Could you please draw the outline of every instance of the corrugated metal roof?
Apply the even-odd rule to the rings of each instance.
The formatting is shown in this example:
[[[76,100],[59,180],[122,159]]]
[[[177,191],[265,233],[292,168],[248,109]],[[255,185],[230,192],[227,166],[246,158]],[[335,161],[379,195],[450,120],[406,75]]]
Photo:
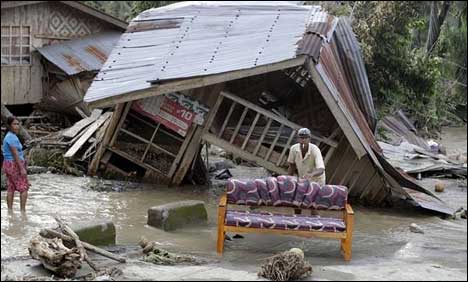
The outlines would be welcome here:
[[[373,132],[376,129],[377,117],[369,84],[366,70],[358,42],[353,32],[350,24],[346,17],[340,17],[335,34],[338,47],[340,51],[340,57],[345,73],[354,96],[370,127]]]
[[[146,11],[133,20],[94,82],[86,94],[85,101],[91,102],[151,87],[153,83],[169,80],[223,73],[236,70],[249,69],[264,65],[290,60],[297,57],[296,52],[298,45],[306,29],[306,25],[309,21],[320,20],[321,16],[316,19],[310,16],[321,11],[319,6],[298,6],[291,3],[278,1],[272,2],[247,1],[243,2],[221,1],[223,2],[184,2]]]
[[[55,44],[40,48],[38,50],[44,57],[64,71],[69,75],[73,75],[85,71],[93,71],[100,70],[109,55],[121,36],[121,33],[117,32],[106,32],[64,42],[65,43]]]
[[[444,213],[450,213],[451,209],[443,202],[426,189],[413,182],[409,177],[397,170],[386,161],[383,157],[382,149],[376,141],[375,137],[357,103],[352,94],[351,87],[345,78],[346,77],[344,67],[339,58],[340,51],[333,39],[329,44],[325,44],[320,55],[319,61],[314,67],[321,78],[328,87],[336,103],[349,122],[355,135],[363,146],[376,167],[389,183],[392,189],[396,192],[402,192],[417,202],[421,207],[432,210]],[[327,95],[325,92],[321,95]],[[411,190],[403,188],[410,188]]]

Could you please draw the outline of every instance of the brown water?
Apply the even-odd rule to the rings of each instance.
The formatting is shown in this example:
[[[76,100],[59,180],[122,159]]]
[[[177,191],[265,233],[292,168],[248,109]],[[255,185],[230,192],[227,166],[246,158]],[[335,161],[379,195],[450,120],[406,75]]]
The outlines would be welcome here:
[[[358,280],[362,279],[393,280],[448,280],[466,280],[467,270],[467,220],[445,220],[412,208],[376,209],[356,207],[353,247],[353,260],[348,264],[344,263],[339,252],[339,242],[334,240],[314,239],[302,239],[297,237],[246,234],[245,239],[227,241],[223,260],[214,269],[217,276],[235,280],[240,277],[254,278],[262,259],[293,247],[299,247],[303,249],[308,260],[314,267],[313,279],[326,280]],[[57,226],[52,216],[59,216],[67,222],[100,219],[113,220],[117,229],[117,244],[135,245],[142,235],[161,244],[165,248],[173,251],[194,254],[209,258],[215,258],[216,232],[216,202],[205,189],[198,187],[187,187],[173,188],[150,186],[142,186],[138,189],[124,192],[97,192],[86,188],[93,179],[50,174],[30,175],[32,185],[26,215],[19,213],[19,198],[15,199],[14,214],[8,214],[5,201],[6,193],[1,193],[1,257],[27,255],[27,242],[43,228]],[[147,211],[150,207],[178,200],[202,200],[206,202],[209,218],[208,224],[204,226],[183,228],[173,232],[164,232],[146,225]],[[439,196],[455,209],[461,206],[467,208],[466,181],[460,183],[454,180],[443,180],[447,186],[446,192]],[[127,268],[134,278],[153,279],[163,268],[155,269],[153,274],[143,267],[132,265]],[[410,233],[408,228],[411,223],[418,223],[426,234]],[[422,183],[432,190],[435,180],[426,179]],[[466,143],[466,127],[463,138],[453,141],[459,144]],[[165,272],[166,278],[178,274],[172,269]],[[458,136],[463,133],[457,131],[452,136]],[[185,273],[186,277],[199,277]],[[200,269],[193,269],[194,273],[199,273]]]

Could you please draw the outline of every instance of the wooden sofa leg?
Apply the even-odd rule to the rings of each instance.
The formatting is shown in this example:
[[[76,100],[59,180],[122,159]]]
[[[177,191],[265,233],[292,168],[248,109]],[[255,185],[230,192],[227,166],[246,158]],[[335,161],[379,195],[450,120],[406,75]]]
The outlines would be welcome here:
[[[220,229],[218,226],[218,231],[217,246],[217,254],[221,256],[222,255],[224,250],[225,232],[223,230],[219,230]],[[222,228],[225,226],[221,227]]]
[[[346,234],[346,238],[341,240],[341,246],[343,253],[345,261],[350,261],[352,257],[352,247],[353,227],[353,222],[354,224],[353,216],[348,215],[347,218]]]

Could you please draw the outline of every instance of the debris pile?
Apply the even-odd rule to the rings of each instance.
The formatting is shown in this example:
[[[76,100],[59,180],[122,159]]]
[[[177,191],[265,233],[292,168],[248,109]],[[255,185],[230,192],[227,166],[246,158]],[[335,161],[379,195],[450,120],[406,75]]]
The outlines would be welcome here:
[[[261,266],[261,270],[259,271],[258,276],[263,277],[270,280],[277,281],[293,281],[305,278],[311,275],[312,271],[312,266],[308,262],[304,260],[304,254],[302,250],[295,248],[290,250],[276,255],[267,259],[265,263]]]
[[[82,266],[83,262],[86,262],[98,276],[107,271],[99,268],[95,263],[91,261],[88,255],[87,250],[100,255],[122,263],[126,263],[126,259],[118,256],[92,245],[81,241],[76,233],[60,219],[55,218],[59,225],[59,231],[49,229],[45,229],[41,231],[38,237],[34,238],[30,241],[29,253],[32,258],[40,261],[44,267],[58,277],[67,278],[74,278],[77,272]],[[116,273],[114,270],[112,273]]]
[[[144,237],[142,237],[139,244],[143,249],[144,256],[143,261],[159,265],[173,265],[182,264],[199,265],[203,263],[202,261],[196,259],[195,257],[186,255],[180,255],[176,254],[157,248],[155,242],[151,242]]]
[[[95,152],[102,139],[109,122],[112,112],[102,113],[102,110],[94,110],[90,116],[79,121],[69,128],[30,140],[27,144],[28,149],[27,154],[30,165],[40,166],[49,168],[52,167],[61,172],[79,176],[83,176]]]

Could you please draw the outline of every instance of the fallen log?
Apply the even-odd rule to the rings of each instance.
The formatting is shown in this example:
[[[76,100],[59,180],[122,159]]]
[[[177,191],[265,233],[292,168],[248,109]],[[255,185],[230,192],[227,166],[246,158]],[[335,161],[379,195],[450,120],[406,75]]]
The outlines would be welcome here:
[[[91,268],[96,271],[99,271],[99,268],[93,263],[89,260],[88,256],[84,247],[77,234],[67,225],[61,220],[57,217],[55,217],[55,219],[59,225],[60,228],[70,236],[72,237],[75,242],[76,246],[76,248],[78,248],[80,255],[80,260],[82,261],[86,261]]]
[[[58,276],[66,278],[73,278],[80,267],[81,268],[82,263],[80,259],[80,251],[76,248],[69,249],[63,244],[62,240],[57,238],[53,239],[48,239],[40,237],[30,240],[29,253],[32,258],[40,261],[45,268],[51,271]]]
[[[108,258],[117,261],[121,263],[126,263],[126,259],[122,257],[113,254],[105,250],[85,242],[82,242],[83,247],[88,250],[92,252]],[[40,233],[41,236],[45,238],[59,238],[66,242],[73,242],[74,240],[72,237],[68,236],[56,231],[49,229],[43,229]]]

